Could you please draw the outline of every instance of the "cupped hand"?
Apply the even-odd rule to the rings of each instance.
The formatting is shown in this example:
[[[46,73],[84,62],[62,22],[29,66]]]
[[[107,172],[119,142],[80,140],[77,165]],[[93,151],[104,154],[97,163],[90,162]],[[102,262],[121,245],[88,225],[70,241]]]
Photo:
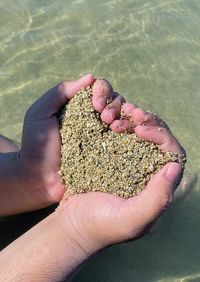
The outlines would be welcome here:
[[[158,173],[154,175],[140,195],[127,199],[100,192],[93,192],[71,196],[61,202],[57,210],[3,250],[0,257],[2,268],[1,273],[2,281],[7,280],[13,281],[13,277],[21,282],[22,276],[27,282],[31,276],[33,281],[60,281],[67,277],[73,277],[73,271],[77,271],[77,267],[86,260],[93,253],[111,244],[140,237],[164,211],[172,201],[173,193],[182,171],[181,163],[168,163]],[[61,182],[60,176],[58,172],[60,168],[60,148],[61,144],[57,114],[62,107],[80,88],[85,87],[94,82],[94,78],[90,75],[77,80],[60,84],[49,91],[36,102],[28,111],[25,118],[22,147],[17,159],[20,165],[14,176],[18,173],[21,187],[12,184],[9,188],[10,192],[9,203],[3,201],[5,211],[10,204],[14,205],[12,200],[18,197],[17,208],[21,208],[21,197],[29,202],[24,206],[31,208],[41,207],[60,200],[65,189]],[[117,93],[113,91],[111,86],[105,80],[96,80],[93,86],[93,105],[96,110],[101,113],[101,119],[109,125],[111,129],[120,132],[134,132],[140,137],[150,142],[154,142],[164,151],[171,151],[184,155],[184,151],[167,126],[156,116],[128,103]],[[16,154],[9,154],[6,168],[14,167]],[[122,111],[123,119],[119,118]],[[2,171],[6,174],[6,170]],[[24,207],[21,211],[25,211]]]
[[[144,234],[157,219],[166,209],[172,201],[174,191],[176,187],[182,172],[182,165],[179,163],[168,163],[157,173],[153,176],[143,191],[137,196],[128,199],[124,199],[113,195],[99,192],[92,192],[71,196],[67,199],[62,201],[57,211],[61,219],[61,225],[66,229],[65,221],[69,222],[74,231],[73,239],[88,253],[94,252],[108,245],[131,239],[137,238]],[[158,117],[154,114],[145,111],[132,104],[128,103],[117,93],[113,92],[112,88],[108,82],[104,80],[97,80],[93,86],[93,105],[96,110],[101,113],[101,119],[109,125],[111,129],[117,132],[134,132],[139,137],[153,143],[158,144],[159,148],[164,151],[171,151],[184,156],[185,154],[184,150],[173,135],[166,124]],[[104,97],[109,98],[112,97],[112,101],[107,105]],[[121,111],[123,114],[123,119],[119,119]]]
[[[59,122],[57,117],[58,113],[67,102],[82,88],[91,85],[95,79],[91,74],[84,76],[77,80],[60,83],[55,87],[51,89],[40,98],[30,107],[26,113],[24,123],[21,150],[19,151],[20,173],[19,179],[23,182],[26,187],[31,199],[32,199],[31,209],[41,208],[60,201],[66,188],[63,186],[59,172],[61,160],[60,148],[61,146],[61,140],[59,132]]]

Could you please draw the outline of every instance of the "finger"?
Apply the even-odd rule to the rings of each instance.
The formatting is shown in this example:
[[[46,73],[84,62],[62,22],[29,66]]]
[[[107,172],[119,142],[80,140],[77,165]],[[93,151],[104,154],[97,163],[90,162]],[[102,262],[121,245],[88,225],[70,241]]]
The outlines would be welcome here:
[[[173,198],[173,194],[176,186],[182,173],[182,166],[177,163],[168,163],[156,174],[152,177],[147,186],[138,196],[127,199],[129,200],[124,201],[121,212],[126,220],[126,227],[127,233],[137,235],[149,224],[157,219],[166,209],[171,203]]]
[[[156,115],[153,113],[148,112],[144,112],[144,117],[142,121],[141,120],[140,124],[148,125],[147,126],[151,125],[152,126],[156,126],[168,128],[164,122]]]
[[[127,102],[122,105],[121,110],[121,116],[123,120],[123,122],[116,120],[112,123],[110,128],[115,131],[118,132],[125,132],[133,133],[135,128],[138,124],[142,124],[155,125],[162,125],[158,119],[152,114],[146,112],[142,109],[138,108],[133,104]]]
[[[145,114],[146,114],[144,123],[142,124],[147,125],[155,125],[166,128],[166,129],[170,131],[170,129],[166,123],[157,115],[156,114],[149,111],[146,111]]]
[[[4,153],[15,152],[20,150],[20,144],[16,142],[15,142],[8,138],[0,134],[0,153]]]
[[[116,132],[118,133],[122,133],[126,132],[129,133],[133,133],[134,131],[134,126],[130,122],[129,120],[121,119],[123,120],[118,119],[116,120],[115,120],[110,124],[110,128],[111,130]]]
[[[148,112],[140,108],[138,108],[134,105],[129,103],[125,103],[122,107],[122,112],[125,119],[129,119],[131,121],[136,125],[140,124],[151,125],[157,125],[163,127],[165,126],[166,127],[165,123],[155,114],[150,112]]]
[[[121,107],[125,101],[125,99],[117,93],[115,92],[116,97],[115,97],[113,101],[104,108],[101,114],[101,117],[102,121],[108,124],[111,124],[114,120],[120,116],[121,108]]]
[[[92,94],[93,92],[92,100],[93,106],[96,111],[100,113],[102,112],[105,107],[108,103],[109,100],[112,100],[113,95],[113,91],[112,87],[109,83],[109,82],[104,79],[97,79],[94,83],[92,87]]]
[[[127,102],[123,104],[122,109],[122,114],[127,117],[130,117],[131,113],[132,115],[133,110],[137,108],[136,105],[135,105],[131,103]]]
[[[144,121],[145,117],[145,111],[139,108],[138,108],[134,105],[129,103],[125,103],[122,107],[122,115],[124,119],[128,119],[129,120],[133,123],[136,124],[140,124]]]
[[[197,180],[197,174],[191,171],[185,171],[182,179],[174,194],[174,202],[180,199],[181,199],[187,195],[193,189],[195,184],[196,184]]]
[[[89,74],[79,78],[81,79],[65,82],[59,83],[58,85],[51,89],[42,96],[31,106],[27,112],[26,117],[26,119],[33,120],[42,120],[47,119],[55,115],[67,102],[70,99],[82,88],[86,87],[92,84],[94,80],[94,77],[90,74]]]
[[[135,127],[135,131],[136,135],[142,139],[143,139],[152,143],[158,144],[160,149],[166,152],[169,151],[171,151],[181,155],[185,155],[185,151],[184,150],[177,140],[172,134],[171,132],[170,132],[165,128],[157,126],[149,126],[143,125],[139,125]]]
[[[126,132],[133,133],[134,131],[135,124],[133,124],[130,118],[130,116],[132,112],[136,107],[135,105],[127,102],[126,102],[122,104],[121,111],[121,115],[122,119],[116,119],[111,123],[110,128],[112,130],[116,132],[121,133]]]

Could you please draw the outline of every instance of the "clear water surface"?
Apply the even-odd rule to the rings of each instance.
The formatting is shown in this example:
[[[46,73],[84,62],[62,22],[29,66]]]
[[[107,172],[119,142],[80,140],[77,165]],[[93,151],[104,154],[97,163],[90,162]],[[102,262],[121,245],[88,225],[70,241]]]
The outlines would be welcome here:
[[[187,169],[199,174],[200,166],[200,110],[200,0],[194,0],[86,0],[71,0],[63,1],[43,0],[39,1],[29,0],[0,0],[0,132],[15,140],[20,141],[24,114],[29,105],[46,90],[62,80],[76,78],[83,74],[90,72],[107,78],[113,85],[116,90],[125,96],[128,100],[157,113],[167,122],[186,149],[188,156]],[[118,245],[104,250],[91,260],[81,271],[73,281],[81,281],[125,282],[134,281],[200,281],[200,186],[197,182],[191,192],[186,198],[171,207],[158,223],[156,231],[140,240]]]

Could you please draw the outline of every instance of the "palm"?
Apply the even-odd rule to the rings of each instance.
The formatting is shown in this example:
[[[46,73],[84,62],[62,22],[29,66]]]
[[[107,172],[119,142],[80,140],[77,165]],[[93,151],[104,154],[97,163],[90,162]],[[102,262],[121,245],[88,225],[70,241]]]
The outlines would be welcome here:
[[[36,191],[41,193],[43,197],[49,198],[52,202],[56,202],[60,200],[62,196],[64,191],[64,187],[61,181],[59,173],[60,163],[60,145],[59,124],[56,116],[48,119],[39,121],[31,120],[25,120],[24,127],[24,133],[22,142],[21,155],[24,162],[26,166],[28,172],[31,176],[33,185],[37,186]],[[41,189],[38,190],[39,186]]]
[[[83,87],[90,85],[94,82],[94,78],[90,75],[80,79],[80,80],[63,83],[50,90],[31,106],[26,115],[24,126],[21,153],[21,161],[26,172],[27,176],[27,185],[31,191],[32,196],[37,203],[37,207],[43,207],[53,203],[57,202],[62,198],[65,188],[61,182],[61,178],[59,174],[60,164],[60,149],[61,143],[59,131],[59,124],[57,118],[57,113],[66,103],[70,99]],[[133,213],[140,202],[141,196],[127,200],[111,195],[100,193],[86,193],[88,194],[74,196],[69,199],[69,207],[72,219],[80,221],[84,229],[89,221],[94,223],[97,234],[102,231],[102,226],[105,226],[105,236],[109,236],[109,232],[113,229],[117,239],[118,225],[120,224],[120,229],[128,230],[130,222],[134,219],[132,217],[127,222],[127,210]],[[102,120],[110,125],[111,129],[121,132],[128,130],[129,123],[124,120],[124,124],[117,119],[124,101],[118,96],[106,107],[106,99],[112,97],[113,94],[111,86],[101,80],[97,80],[93,87],[93,105],[96,110],[101,113]],[[153,141],[154,143],[165,144],[167,139],[167,146],[164,150],[173,150],[175,143],[176,150],[181,147],[177,145],[177,141],[173,139],[168,131],[157,131],[158,123],[150,116],[148,122],[152,130],[146,131],[138,127],[134,128],[137,135],[144,139]],[[133,111],[133,121],[135,118],[135,123],[141,124],[141,119],[147,120],[144,112],[143,117],[131,104],[125,103],[123,108],[125,115],[129,116]],[[108,109],[114,109],[111,114]],[[101,99],[101,103],[97,102]],[[77,209],[73,208],[77,205]]]
[[[103,245],[104,241],[108,242],[109,236],[116,241],[117,240],[121,240],[126,238],[121,238],[120,233],[124,233],[125,225],[123,230],[123,224],[126,220],[125,218],[125,214],[123,211],[123,207],[126,200],[122,198],[113,195],[100,192],[91,192],[72,196],[67,200],[67,213],[73,226],[79,226],[79,234],[84,234],[85,239],[90,238],[92,233],[93,242],[97,242],[100,237]]]
[[[62,107],[66,104],[68,100],[72,98],[82,87],[86,87],[94,82],[94,77],[91,75],[86,75],[78,80],[61,83],[47,92],[36,101],[28,110],[25,117],[23,132],[22,143],[19,160],[22,174],[25,175],[26,186],[29,188],[29,194],[31,195],[32,205],[36,208],[44,207],[61,200],[65,189],[61,181],[61,178],[59,174],[60,164],[60,151],[61,143],[59,131],[59,123],[57,118],[57,114]]]

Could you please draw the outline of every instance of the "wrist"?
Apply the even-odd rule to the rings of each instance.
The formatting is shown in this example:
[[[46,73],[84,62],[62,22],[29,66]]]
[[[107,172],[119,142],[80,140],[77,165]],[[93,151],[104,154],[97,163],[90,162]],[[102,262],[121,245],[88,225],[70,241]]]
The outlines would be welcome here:
[[[1,153],[0,156],[0,192],[1,196],[0,199],[1,211],[0,216],[4,216],[12,214],[16,212],[18,211],[14,208],[14,203],[18,202],[18,206],[19,204],[20,206],[19,199],[21,193],[20,190],[19,173],[20,175],[19,161],[19,157],[18,152],[12,152],[8,153]],[[13,210],[11,208],[12,206]]]
[[[0,258],[0,263],[2,266],[1,277],[8,276],[12,278],[13,274],[23,280],[23,279],[28,282],[31,276],[33,281],[60,281],[64,279],[71,279],[80,267],[90,256],[79,244],[79,242],[74,234],[70,224],[63,225],[61,221],[61,214],[54,212],[15,241],[2,251]],[[15,253],[16,257],[13,257],[13,253]],[[27,261],[27,257],[32,259]],[[8,280],[13,282],[13,279]]]
[[[26,168],[21,157],[20,150],[15,152],[7,153],[0,153],[0,195],[1,193],[0,202],[1,209],[0,216],[6,216],[23,212],[38,209],[47,206],[46,199],[45,189],[40,189],[41,193],[36,192],[39,190],[38,187],[41,187],[43,181],[34,181],[34,178],[29,169]]]
[[[59,223],[65,235],[67,240],[71,241],[71,242],[80,254],[82,254],[82,257],[86,260],[91,256],[101,249],[102,247],[95,242],[90,234],[85,234],[83,230],[82,231],[78,223],[74,218],[74,214],[71,214],[70,209],[67,204],[68,204],[66,199],[66,202],[60,204],[55,212],[59,219]]]
[[[66,278],[70,278],[70,281],[77,274],[80,269],[97,250],[90,246],[79,233],[73,225],[68,215],[64,210],[58,207],[56,211],[52,214],[54,218],[52,224],[51,222],[52,229],[54,233],[59,233],[59,242],[56,243],[58,249],[58,245],[62,246],[57,254],[57,258],[53,258],[57,261],[59,267],[64,270],[62,275]]]

